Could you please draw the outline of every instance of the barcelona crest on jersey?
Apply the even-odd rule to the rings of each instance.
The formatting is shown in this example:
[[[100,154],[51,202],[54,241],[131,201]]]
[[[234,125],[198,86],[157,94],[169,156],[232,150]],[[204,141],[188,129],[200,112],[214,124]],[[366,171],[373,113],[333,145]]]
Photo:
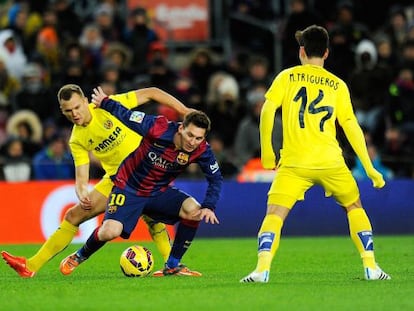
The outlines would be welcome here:
[[[188,154],[183,152],[179,152],[177,156],[177,162],[181,165],[185,165],[187,164],[189,160],[189,156]]]

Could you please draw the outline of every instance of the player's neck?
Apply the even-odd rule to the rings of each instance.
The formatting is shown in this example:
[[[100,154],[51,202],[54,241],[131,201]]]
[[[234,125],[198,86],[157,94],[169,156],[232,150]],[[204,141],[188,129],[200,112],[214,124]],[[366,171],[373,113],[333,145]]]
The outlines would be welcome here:
[[[313,57],[311,58],[306,58],[306,59],[303,63],[303,65],[311,65],[323,67],[324,65],[324,59],[322,58],[317,57]]]

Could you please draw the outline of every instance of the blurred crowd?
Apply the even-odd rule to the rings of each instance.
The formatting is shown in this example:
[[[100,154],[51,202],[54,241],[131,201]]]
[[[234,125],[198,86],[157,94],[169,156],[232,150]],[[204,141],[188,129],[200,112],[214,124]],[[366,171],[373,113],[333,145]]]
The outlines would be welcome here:
[[[278,26],[278,35],[269,41],[268,35],[252,30],[239,19],[231,26],[232,54],[229,59],[206,44],[189,50],[184,62],[178,66],[172,62],[167,44],[160,39],[145,8],[139,7],[127,10],[126,1],[108,0],[82,2],[91,4],[88,10],[76,10],[76,0],[3,1],[0,7],[0,179],[9,181],[70,179],[74,177],[73,163],[67,144],[72,125],[61,116],[56,97],[57,90],[65,83],[79,84],[88,96],[96,85],[101,85],[107,94],[120,93],[143,87],[156,86],[172,94],[188,106],[205,111],[212,119],[212,131],[208,139],[219,161],[225,177],[249,180],[248,170],[260,170],[260,148],[258,124],[265,93],[275,75],[270,41],[277,40],[281,43],[282,68],[298,64],[298,48],[294,38],[295,31],[313,24],[324,25],[331,34],[331,46],[326,68],[348,83],[356,115],[365,132],[371,156],[386,178],[414,178],[414,5],[407,1],[391,1],[379,0],[374,3],[381,14],[373,14],[369,1],[286,0],[286,10],[277,11],[271,1],[232,0],[229,11],[259,21]],[[339,128],[338,134],[350,167],[358,179],[366,178]],[[154,103],[145,107],[146,112],[163,114],[172,120],[178,120],[180,116],[167,108]],[[277,151],[282,143],[280,115],[275,116],[274,146]],[[92,163],[91,176],[98,178],[102,172],[98,163]],[[186,178],[198,178],[200,174],[195,167],[189,167]]]

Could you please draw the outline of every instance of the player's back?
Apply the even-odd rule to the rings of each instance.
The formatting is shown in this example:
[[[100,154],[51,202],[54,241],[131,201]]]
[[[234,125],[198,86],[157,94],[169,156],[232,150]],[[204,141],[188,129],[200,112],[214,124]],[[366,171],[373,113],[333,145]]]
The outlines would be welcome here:
[[[320,66],[310,65],[303,65],[290,68],[279,74],[266,96],[269,99],[282,107],[283,135],[283,147],[281,153],[281,160],[284,165],[309,168],[329,168],[338,167],[344,164],[342,153],[336,138],[336,118],[353,117],[352,107],[350,101],[348,89],[343,81]]]

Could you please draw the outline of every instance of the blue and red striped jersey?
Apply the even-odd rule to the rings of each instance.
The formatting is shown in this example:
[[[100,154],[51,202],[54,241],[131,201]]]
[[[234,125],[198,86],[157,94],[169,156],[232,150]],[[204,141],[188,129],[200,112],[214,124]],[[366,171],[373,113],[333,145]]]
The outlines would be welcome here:
[[[117,187],[134,192],[139,196],[155,196],[166,190],[177,177],[181,173],[192,163],[198,163],[208,182],[206,194],[201,206],[214,209],[220,196],[223,179],[215,156],[208,143],[204,140],[197,149],[190,153],[177,149],[173,141],[174,135],[178,131],[179,123],[170,121],[163,116],[148,115],[143,112],[129,110],[115,101],[109,98],[102,101],[101,108],[108,111],[130,128],[143,136],[141,143],[120,165],[116,174],[112,178]]]

